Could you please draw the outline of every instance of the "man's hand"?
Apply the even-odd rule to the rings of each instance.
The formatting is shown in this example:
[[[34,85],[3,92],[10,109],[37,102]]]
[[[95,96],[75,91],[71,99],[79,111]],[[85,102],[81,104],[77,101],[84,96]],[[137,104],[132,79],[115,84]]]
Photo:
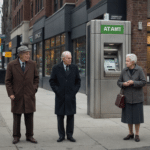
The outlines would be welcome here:
[[[130,84],[128,85],[133,85],[134,83],[134,81],[133,80],[130,80],[126,82]]]
[[[15,98],[14,94],[13,96],[12,94],[10,97],[11,100],[14,100]]]
[[[124,82],[123,85],[124,86],[128,86],[131,85],[127,82]]]

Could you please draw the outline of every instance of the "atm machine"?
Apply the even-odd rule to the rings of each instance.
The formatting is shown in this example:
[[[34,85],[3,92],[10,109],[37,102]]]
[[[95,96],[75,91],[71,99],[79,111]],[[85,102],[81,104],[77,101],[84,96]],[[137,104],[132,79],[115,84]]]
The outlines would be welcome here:
[[[126,54],[131,53],[131,22],[127,21],[111,21],[97,20],[93,20],[87,23],[86,35],[86,90],[88,106],[87,112],[91,117],[96,118],[114,118],[121,117],[121,110],[115,106],[115,102],[117,95],[120,91],[120,89],[117,85],[117,81],[120,75],[122,70],[125,66]]]

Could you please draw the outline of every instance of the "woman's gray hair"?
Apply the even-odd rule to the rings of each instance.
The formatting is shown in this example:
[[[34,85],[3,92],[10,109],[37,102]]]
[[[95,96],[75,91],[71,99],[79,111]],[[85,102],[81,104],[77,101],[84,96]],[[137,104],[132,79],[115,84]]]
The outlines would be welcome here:
[[[133,60],[136,65],[137,61],[137,56],[134,54],[128,54],[127,53],[126,58],[129,57],[132,62]]]
[[[64,51],[61,55],[61,59],[62,61],[64,57],[67,57],[65,56],[72,53],[69,51]]]

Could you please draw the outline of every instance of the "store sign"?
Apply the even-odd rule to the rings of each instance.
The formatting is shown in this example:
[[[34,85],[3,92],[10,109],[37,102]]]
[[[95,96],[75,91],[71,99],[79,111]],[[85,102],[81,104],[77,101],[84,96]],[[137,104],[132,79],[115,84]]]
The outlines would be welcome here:
[[[101,33],[104,34],[124,34],[124,26],[122,25],[101,25]]]
[[[147,22],[147,26],[150,26],[150,22]]]
[[[0,38],[6,38],[6,36],[4,34],[0,34]]]
[[[5,57],[12,57],[12,52],[5,52]]]
[[[38,32],[40,33],[35,34],[35,39],[41,38],[41,33],[43,32]]]
[[[29,39],[29,40],[32,44],[33,40],[33,36],[30,36]]]
[[[113,15],[112,14],[110,19],[113,20],[121,20],[122,18],[122,16]]]

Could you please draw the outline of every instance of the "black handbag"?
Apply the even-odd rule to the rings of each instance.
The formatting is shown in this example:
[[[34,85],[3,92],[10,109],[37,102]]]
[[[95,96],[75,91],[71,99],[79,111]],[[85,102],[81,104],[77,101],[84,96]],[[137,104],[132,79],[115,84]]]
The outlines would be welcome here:
[[[121,89],[119,94],[117,96],[116,100],[115,105],[120,108],[124,108],[125,106],[125,96],[123,94],[123,89]]]

